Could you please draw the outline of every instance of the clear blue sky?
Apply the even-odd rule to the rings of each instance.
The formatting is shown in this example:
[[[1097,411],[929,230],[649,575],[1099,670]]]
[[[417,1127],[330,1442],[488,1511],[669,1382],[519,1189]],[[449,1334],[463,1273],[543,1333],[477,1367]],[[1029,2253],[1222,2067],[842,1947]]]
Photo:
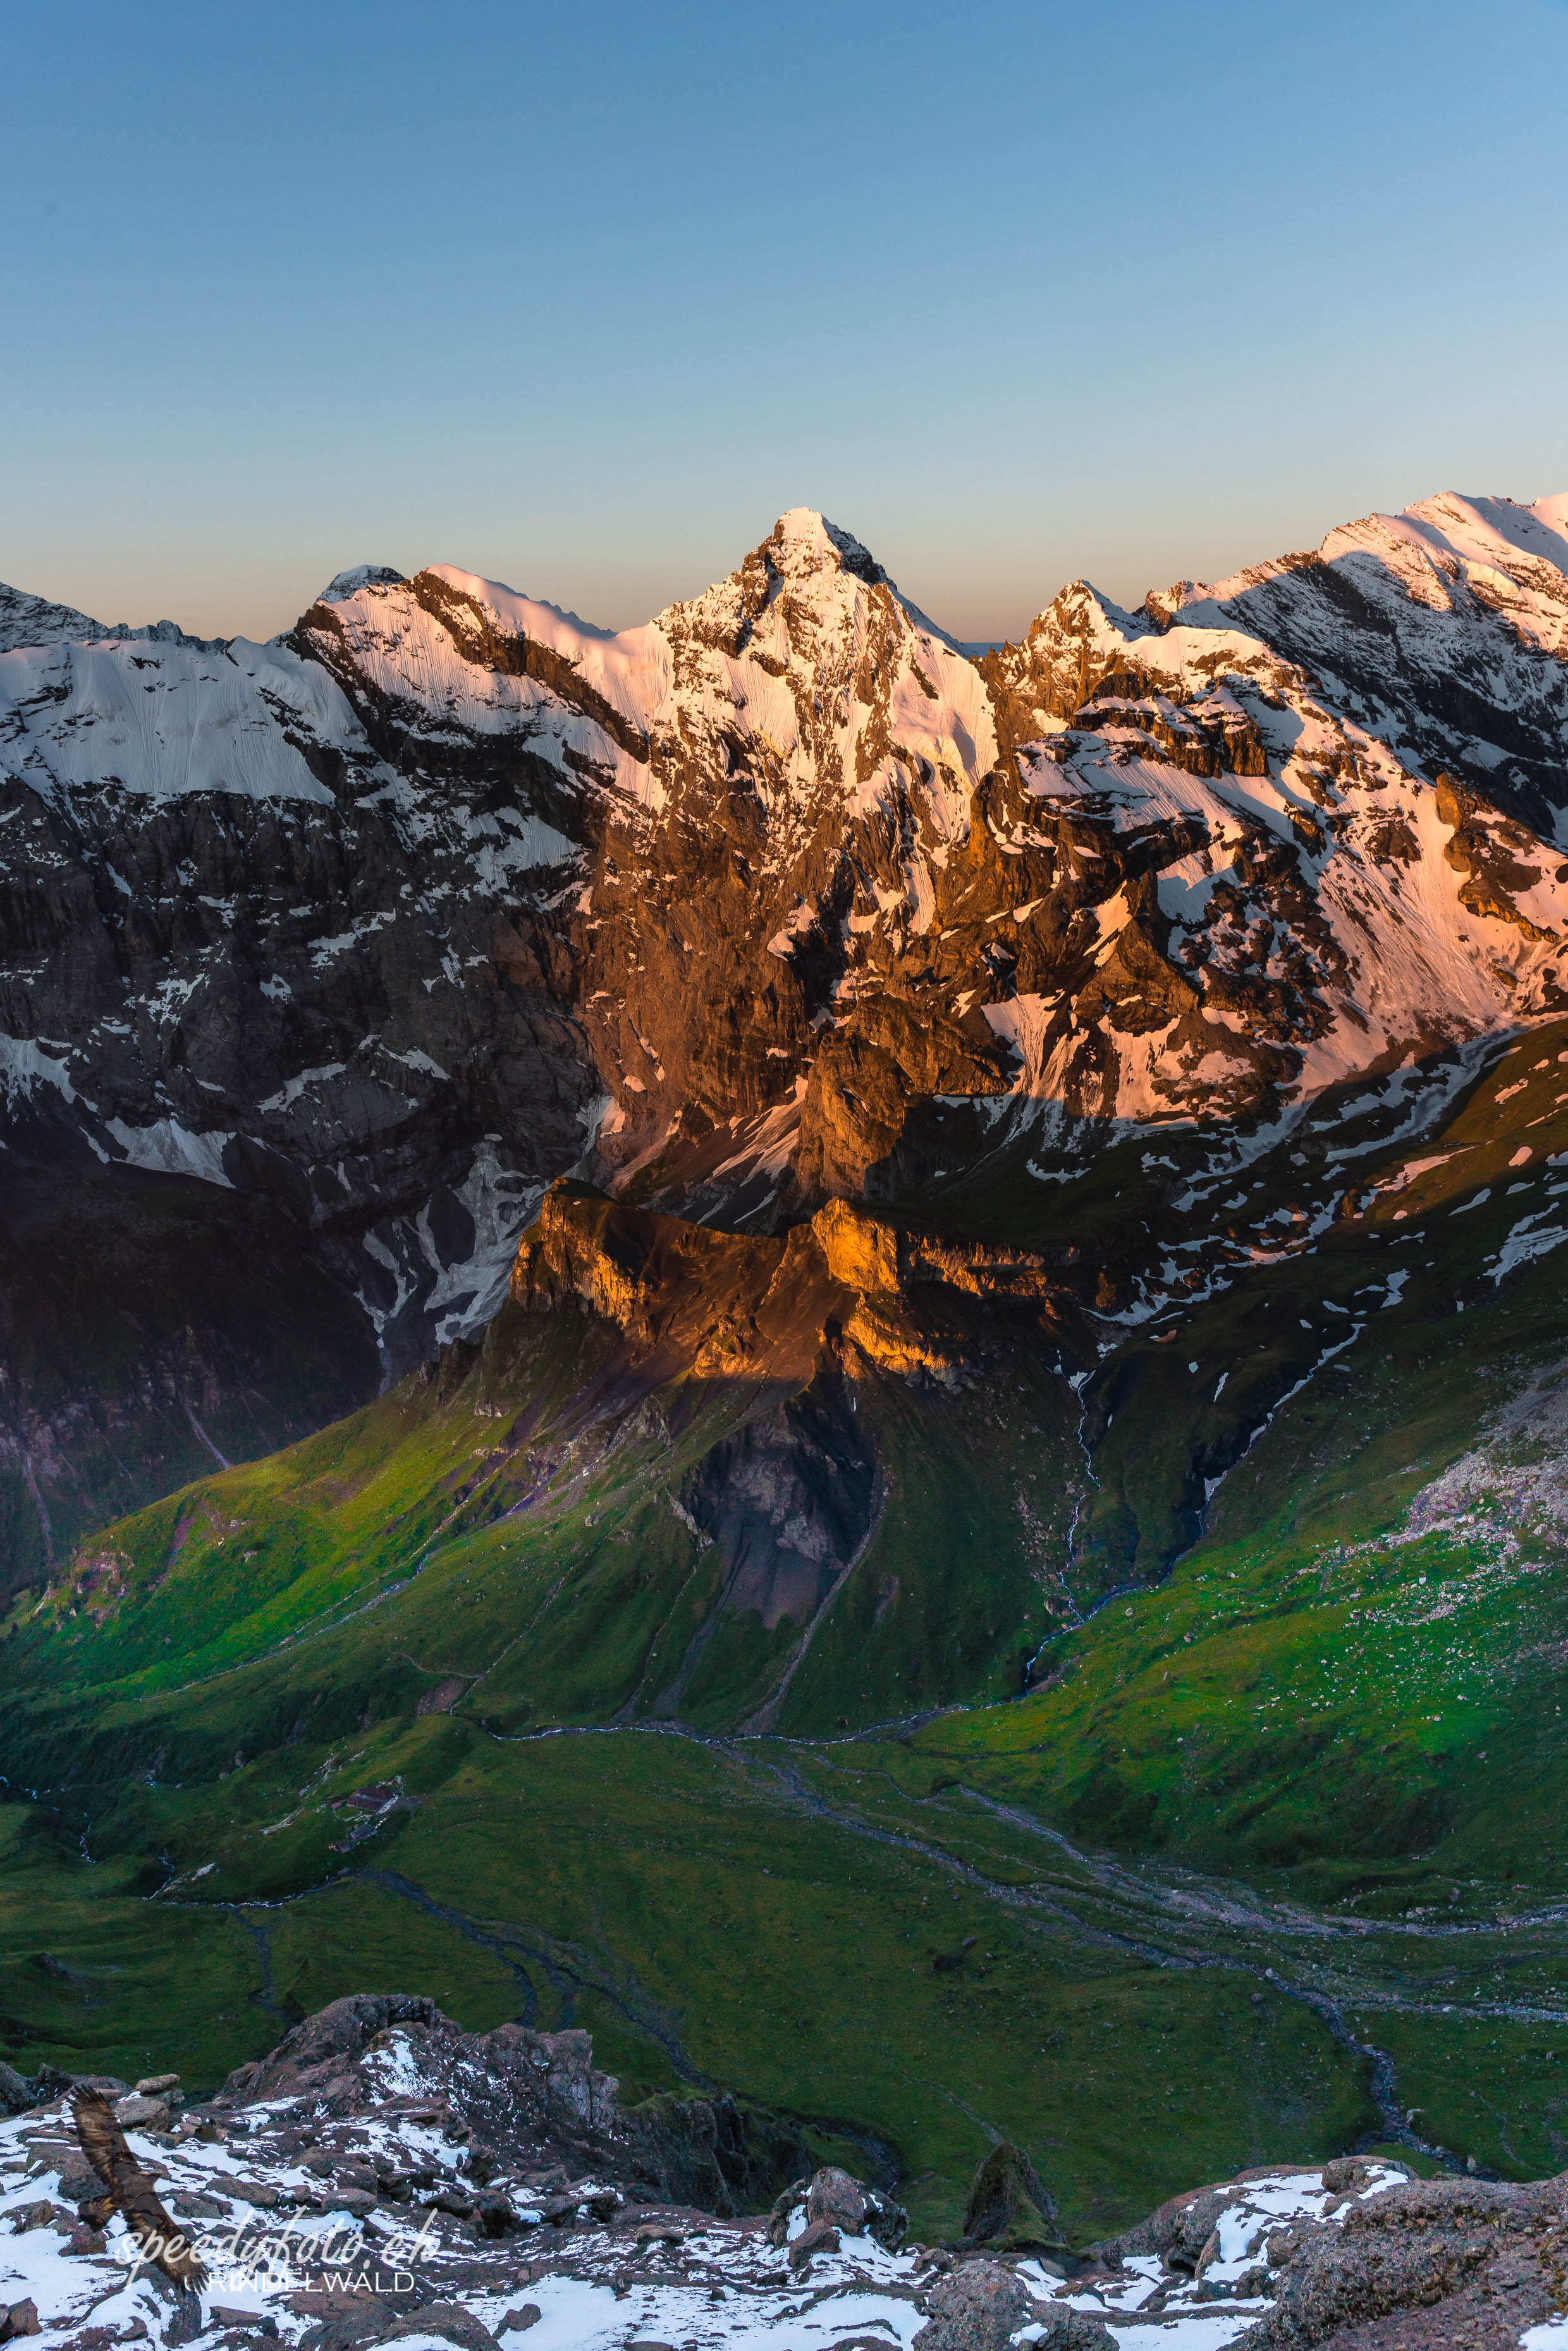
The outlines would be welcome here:
[[[815,504],[865,539],[911,595],[962,636],[1016,633],[1064,580],[1084,572],[1116,597],[1315,542],[1334,522],[1449,486],[1532,497],[1568,487],[1568,16],[1561,2],[1064,5],[420,5],[0,4],[0,577],[111,620],[172,616],[203,632],[270,633],[348,563],[455,561],[620,626],[729,570],[789,505]]]

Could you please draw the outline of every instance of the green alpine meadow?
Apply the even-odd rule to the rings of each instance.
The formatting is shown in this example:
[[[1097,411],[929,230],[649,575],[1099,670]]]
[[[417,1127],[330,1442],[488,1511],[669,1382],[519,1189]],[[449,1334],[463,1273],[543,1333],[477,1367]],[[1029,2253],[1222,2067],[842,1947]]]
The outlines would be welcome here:
[[[642,2212],[642,2252],[732,2223],[779,2272],[704,2271],[716,2294],[790,2292],[851,2242],[939,2328],[988,2295],[1014,2333],[932,2335],[927,2351],[1014,2339],[1044,2293],[1120,2312],[1228,2298],[1263,2324],[1349,2197],[1495,2198],[1568,2167],[1568,549],[1563,506],[1440,496],[1215,587],[1160,590],[1131,612],[1075,582],[1015,643],[968,651],[934,627],[851,534],[799,508],[708,591],[618,637],[453,566],[344,573],[269,645],[80,630],[15,598],[0,773],[5,1231],[0,1459],[0,2095],[77,2257],[152,2228],[113,2165],[167,2159],[174,2213],[424,2210],[464,2263],[531,2229],[547,2344],[643,2340],[612,2215]],[[120,689],[240,728],[252,783],[175,778],[163,737],[115,735]],[[328,2276],[274,2311],[314,2351],[416,2333],[434,2286],[377,2287],[375,2327]],[[1182,2194],[1230,2182],[1190,2246]],[[177,2165],[227,2142],[216,2184]]]

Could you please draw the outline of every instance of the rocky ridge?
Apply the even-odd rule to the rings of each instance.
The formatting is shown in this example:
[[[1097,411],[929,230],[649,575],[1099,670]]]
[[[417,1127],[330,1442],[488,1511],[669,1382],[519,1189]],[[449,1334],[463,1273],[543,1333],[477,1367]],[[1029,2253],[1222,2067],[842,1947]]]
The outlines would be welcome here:
[[[509,1287],[513,1300],[530,1313],[582,1308],[614,1324],[637,1344],[650,1384],[685,1369],[700,1376],[761,1377],[793,1386],[809,1378],[825,1355],[852,1370],[858,1360],[904,1376],[925,1374],[955,1385],[975,1335],[974,1306],[1015,1311],[1019,1326],[1051,1339],[1082,1329],[1069,1265],[1053,1267],[1043,1254],[1020,1248],[952,1242],[902,1228],[836,1198],[783,1236],[747,1238],[623,1207],[589,1189],[564,1184],[552,1188],[520,1244]]]
[[[97,626],[8,590],[0,674],[0,1060],[7,1175],[96,1182],[135,1216],[138,1177],[261,1201],[295,1238],[295,1286],[325,1280],[378,1348],[383,1378],[483,1324],[505,1291],[518,1231],[563,1173],[718,1227],[779,1230],[833,1198],[882,1200],[962,1241],[984,1226],[1000,1155],[1039,1195],[1130,1134],[1171,1148],[1283,1133],[1356,1077],[1421,1071],[1561,1004],[1568,883],[1555,842],[1568,799],[1568,548],[1562,505],[1441,497],[1207,590],[1184,584],[1127,614],[1077,582],[1017,644],[969,661],[844,531],[798,510],[707,593],[617,636],[451,567],[342,573],[287,638],[267,647]],[[54,1398],[16,1367],[5,1443],[23,1522],[80,1455]],[[191,1304],[192,1347],[215,1364],[226,1341],[221,1305]],[[78,1405],[101,1416],[110,1374]]]
[[[813,2170],[794,2126],[718,2097],[622,2105],[581,2032],[463,2033],[423,1997],[381,1995],[340,2000],[204,2101],[187,2101],[173,2076],[95,2085],[115,2099],[133,2155],[206,2266],[201,2289],[173,2287],[137,2252],[84,2158],[57,2079],[0,2084],[16,2119],[0,2124],[0,2305],[7,2333],[91,2351],[131,2341],[241,2347],[270,2341],[329,2351],[401,2341],[484,2351],[524,2332],[544,2351],[763,2345],[855,2351],[889,2341],[927,2351],[988,2351],[1040,2343],[1068,2351],[1265,2351],[1479,2344],[1542,2351],[1563,2331],[1568,2291],[1568,2214],[1561,2179],[1512,2188],[1465,2179],[1423,2182],[1375,2158],[1258,2169],[1176,2198],[1124,2236],[1074,2252],[1055,2239],[1049,2197],[1019,2150],[1001,2148],[984,2166],[956,2243],[910,2248],[895,2196],[830,2165]]]

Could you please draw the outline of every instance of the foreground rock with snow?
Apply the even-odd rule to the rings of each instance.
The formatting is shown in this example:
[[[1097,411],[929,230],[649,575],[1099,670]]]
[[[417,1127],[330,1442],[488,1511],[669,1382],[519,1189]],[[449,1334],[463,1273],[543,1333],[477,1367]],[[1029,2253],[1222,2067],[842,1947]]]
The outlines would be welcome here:
[[[339,2351],[396,2342],[414,2351],[496,2351],[525,2333],[531,2351],[701,2351],[711,2346],[827,2351],[919,2345],[920,2350],[1186,2351],[1303,2351],[1310,2346],[1405,2351],[1448,2344],[1553,2351],[1568,2341],[1568,2183],[1419,2182],[1381,2159],[1257,2171],[1175,2199],[1126,2235],[1075,2255],[1056,2242],[1048,2199],[1024,2158],[1001,2150],[984,2167],[967,2223],[989,2233],[936,2249],[904,2244],[904,2216],[890,2194],[831,2168],[794,2181],[759,2213],[769,2175],[805,2152],[789,2126],[722,2100],[657,2099],[623,2108],[581,2032],[463,2034],[424,2000],[377,1997],[337,2001],[205,2105],[184,2104],[172,2079],[110,2085],[131,2147],[207,2266],[201,2293],[175,2290],[138,2252],[83,2156],[62,2076],[0,2080],[0,2105],[39,2099],[0,2125],[0,2338],[98,2351],[126,2343]]]

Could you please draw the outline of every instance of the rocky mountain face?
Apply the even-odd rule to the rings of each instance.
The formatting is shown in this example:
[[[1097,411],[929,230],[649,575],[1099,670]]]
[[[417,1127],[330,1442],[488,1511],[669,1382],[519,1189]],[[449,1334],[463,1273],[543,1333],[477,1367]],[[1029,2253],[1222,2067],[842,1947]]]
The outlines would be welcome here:
[[[1193,1184],[1318,1132],[1323,1182],[1290,1212],[1308,1223],[1329,1204],[1342,1105],[1402,1132],[1474,1067],[1486,1040],[1562,1007],[1568,874],[1568,504],[1440,497],[1211,589],[1184,583],[1126,614],[1077,582],[1013,645],[973,662],[904,599],[859,543],[810,512],[792,512],[726,581],[619,636],[454,569],[343,573],[286,638],[266,646],[115,629],[7,590],[0,614],[0,1078],[5,1090],[3,1184],[26,1187],[40,1259],[68,1259],[86,1198],[139,1237],[183,1357],[209,1367],[195,1417],[298,1432],[298,1382],[253,1346],[240,1367],[227,1284],[186,1234],[221,1229],[231,1253],[266,1219],[272,1300],[322,1374],[307,1420],[481,1328],[505,1292],[519,1232],[559,1176],[716,1227],[779,1234],[833,1198],[880,1202],[900,1228],[1051,1251],[1060,1186],[1136,1139],[1169,1165],[1173,1210],[1194,1218]],[[16,1562],[48,1554],[50,1494],[68,1530],[145,1499],[107,1459],[124,1384],[118,1339],[137,1310],[108,1276],[66,1366],[3,1365]],[[1085,1311],[1146,1318],[1234,1253],[1199,1199],[1185,1267],[1153,1231],[1073,1238],[1069,1283]],[[212,1458],[166,1379],[169,1484]]]
[[[153,2346],[277,2342],[318,2351],[401,2343],[484,2351],[538,2327],[540,2344],[664,2351],[675,2341],[722,2351],[768,2339],[854,2351],[894,2341],[921,2351],[1004,2351],[1021,2343],[1079,2351],[1166,2341],[1180,2351],[1297,2351],[1550,2344],[1562,2335],[1565,2272],[1564,2182],[1424,2181],[1381,2158],[1264,2166],[1173,2197],[1138,2225],[1076,2249],[1060,2234],[1054,2200],[1022,2150],[1002,2142],[980,2166],[960,2235],[937,2244],[907,2243],[907,2215],[886,2188],[813,2158],[798,2128],[724,2095],[622,2102],[583,2031],[460,2032],[428,1997],[341,1997],[199,2103],[166,2074],[142,2089],[95,2076],[123,2124],[125,2176],[112,2196],[87,2159],[62,2076],[13,2077],[15,2118],[0,2120],[0,2210],[11,2224],[0,2288],[8,2339],[131,2327]],[[124,2217],[128,2183],[158,2210],[158,2245],[193,2249],[203,2271],[194,2285],[169,2278],[157,2257],[140,2262]]]

